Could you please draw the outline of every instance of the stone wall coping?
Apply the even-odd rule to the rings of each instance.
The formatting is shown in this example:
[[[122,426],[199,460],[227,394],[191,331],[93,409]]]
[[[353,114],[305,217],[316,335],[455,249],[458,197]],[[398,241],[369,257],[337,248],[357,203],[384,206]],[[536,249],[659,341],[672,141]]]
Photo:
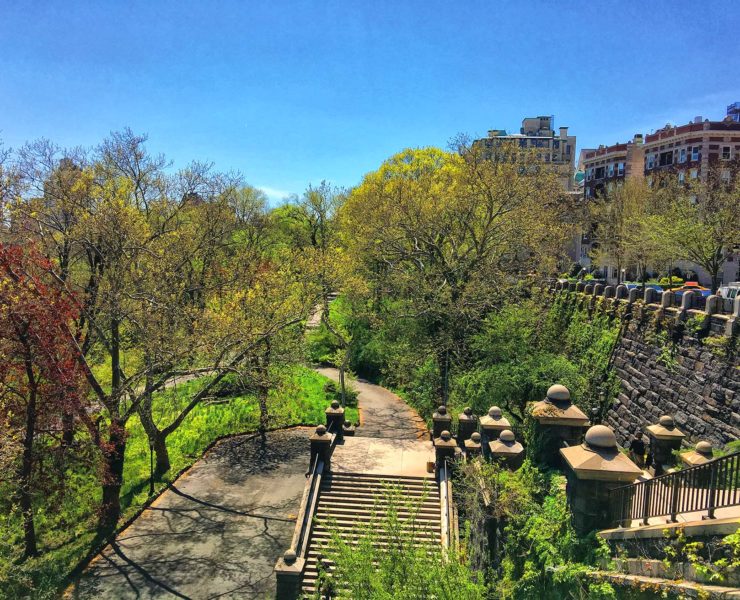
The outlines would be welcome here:
[[[682,529],[687,537],[706,536],[725,536],[736,532],[740,527],[740,517],[698,521],[684,523],[665,523],[629,528],[617,528],[599,531],[598,535],[606,540],[650,539],[655,538],[665,538],[664,531]]]
[[[568,465],[574,472],[578,479],[599,481],[631,483],[642,474],[642,470],[627,457],[615,449],[611,450],[600,449],[595,451],[582,445],[559,449],[560,453]]]
[[[489,443],[489,448],[493,457],[507,458],[521,454],[525,450],[520,442],[504,442],[500,440],[495,440],[490,442]]]
[[[575,405],[571,403],[561,404],[550,402],[545,399],[534,404],[531,412],[532,416],[542,424],[577,426],[584,426],[588,424],[589,420],[587,416]]]
[[[502,430],[511,428],[510,422],[505,417],[501,417],[497,419],[492,417],[488,415],[486,415],[479,418],[479,422],[481,427],[485,429]]]

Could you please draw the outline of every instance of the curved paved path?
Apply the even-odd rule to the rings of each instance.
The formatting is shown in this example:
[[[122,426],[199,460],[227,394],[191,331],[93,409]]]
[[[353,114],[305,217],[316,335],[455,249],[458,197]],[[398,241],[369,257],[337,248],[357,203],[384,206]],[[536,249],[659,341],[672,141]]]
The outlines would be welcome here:
[[[65,595],[69,598],[108,600],[187,598],[200,600],[220,598],[275,598],[274,564],[290,544],[304,487],[309,454],[308,436],[311,429],[297,428],[268,434],[266,447],[253,434],[223,440],[198,461],[149,507],[98,556]],[[355,469],[364,459],[371,470],[381,472],[384,463],[398,467],[399,461],[415,473],[426,466],[428,447],[419,448],[415,440],[430,439],[423,419],[396,395],[381,387],[361,380],[350,383],[358,390],[362,425],[357,431],[358,440],[343,447],[345,458]],[[321,374],[337,380],[337,369],[318,369]],[[367,438],[385,438],[376,442]],[[338,468],[342,454],[338,451]]]
[[[347,383],[359,392],[358,403],[360,409],[361,427],[357,429],[357,437],[366,437],[429,440],[429,433],[425,422],[415,410],[408,405],[397,395],[384,388],[361,379],[355,380],[347,379]],[[339,381],[339,371],[334,368],[318,368],[317,372],[336,381]]]
[[[77,583],[64,594],[69,598],[121,599],[182,598],[203,599],[226,598],[274,598],[275,589],[274,564],[290,544],[305,483],[304,473],[308,462],[308,428],[298,428],[269,433],[265,448],[255,436],[242,436],[225,440],[218,444],[181,477],[148,508],[94,560]]]

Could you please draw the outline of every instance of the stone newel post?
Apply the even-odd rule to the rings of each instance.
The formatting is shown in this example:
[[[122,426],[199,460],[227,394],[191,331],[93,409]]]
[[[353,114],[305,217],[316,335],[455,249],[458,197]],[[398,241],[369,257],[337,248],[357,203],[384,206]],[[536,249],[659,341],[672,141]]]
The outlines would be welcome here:
[[[465,452],[468,459],[471,459],[477,456],[480,456],[482,451],[481,444],[481,435],[476,431],[471,434],[470,438],[464,441]]]
[[[673,450],[679,450],[685,434],[676,428],[673,418],[667,415],[663,415],[657,424],[646,426],[645,431],[649,438],[650,449],[649,452],[652,457],[652,463],[648,470],[653,476],[658,476],[664,473],[666,469],[675,463],[675,459],[673,455]]]
[[[440,437],[443,431],[451,431],[452,417],[448,414],[446,406],[440,406],[436,412],[434,413],[432,418],[433,422],[433,429],[432,433],[434,441],[435,440]]]
[[[327,430],[337,435],[340,441],[342,439],[343,433],[343,427],[345,420],[344,413],[345,413],[344,409],[337,400],[334,400],[329,407],[325,410],[326,420],[326,426]]]
[[[498,439],[489,442],[490,455],[492,460],[501,462],[508,469],[514,471],[520,468],[524,459],[524,447],[518,442],[516,442],[513,431],[507,429],[501,432]]]
[[[713,449],[711,444],[706,441],[701,441],[696,444],[695,450],[681,454],[680,458],[683,464],[688,468],[698,466],[706,463],[714,459]],[[709,485],[711,474],[708,469],[704,472],[698,474],[697,481],[700,485]]]
[[[614,433],[608,426],[596,425],[587,430],[583,444],[560,449],[560,453],[565,464],[567,481],[567,495],[574,527],[579,534],[585,534],[595,529],[603,529],[612,526],[609,510],[609,490],[633,482],[640,476],[643,471],[627,457],[619,452]]]
[[[471,407],[467,407],[459,414],[458,421],[458,443],[462,446],[466,440],[470,438],[471,434],[477,430],[478,418],[473,413]]]
[[[331,434],[327,432],[327,428],[323,425],[319,425],[309,439],[310,443],[310,464],[312,465],[315,457],[318,456],[320,460],[323,460],[325,465],[325,470],[330,470],[330,450],[332,438]]]
[[[545,399],[534,404],[531,414],[535,421],[536,432],[541,441],[540,449],[541,455],[537,459],[553,467],[558,467],[560,463],[559,449],[565,446],[574,446],[580,444],[584,429],[588,424],[588,417],[576,406],[572,404],[569,391],[564,385],[556,384],[549,388]]]
[[[454,459],[457,447],[457,444],[449,431],[446,430],[441,432],[440,437],[435,440],[435,462],[438,470],[442,463],[446,459]]]
[[[501,409],[496,406],[491,406],[487,414],[479,419],[480,426],[483,436],[483,443],[486,444],[490,441],[497,439],[502,431],[511,428],[510,422],[504,417]]]

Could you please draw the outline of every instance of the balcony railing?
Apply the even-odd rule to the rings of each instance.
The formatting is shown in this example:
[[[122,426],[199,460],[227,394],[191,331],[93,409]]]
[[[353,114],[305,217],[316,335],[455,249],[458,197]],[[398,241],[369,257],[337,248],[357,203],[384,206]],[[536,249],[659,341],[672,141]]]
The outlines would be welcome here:
[[[740,505],[740,452],[712,460],[707,463],[664,475],[648,480],[614,489],[610,493],[610,514],[613,527],[629,527],[636,520],[645,525],[649,524],[649,519],[655,517],[669,517],[669,522],[675,522],[678,516],[696,512],[696,518],[715,518],[715,512],[719,509]]]

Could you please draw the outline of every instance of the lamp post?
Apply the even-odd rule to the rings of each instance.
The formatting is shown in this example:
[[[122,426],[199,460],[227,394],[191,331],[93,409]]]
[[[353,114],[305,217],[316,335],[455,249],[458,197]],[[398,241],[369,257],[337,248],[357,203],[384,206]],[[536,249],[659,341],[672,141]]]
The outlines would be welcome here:
[[[626,279],[626,270],[627,269],[623,268],[621,270],[621,281],[618,281],[618,283],[623,283]]]

